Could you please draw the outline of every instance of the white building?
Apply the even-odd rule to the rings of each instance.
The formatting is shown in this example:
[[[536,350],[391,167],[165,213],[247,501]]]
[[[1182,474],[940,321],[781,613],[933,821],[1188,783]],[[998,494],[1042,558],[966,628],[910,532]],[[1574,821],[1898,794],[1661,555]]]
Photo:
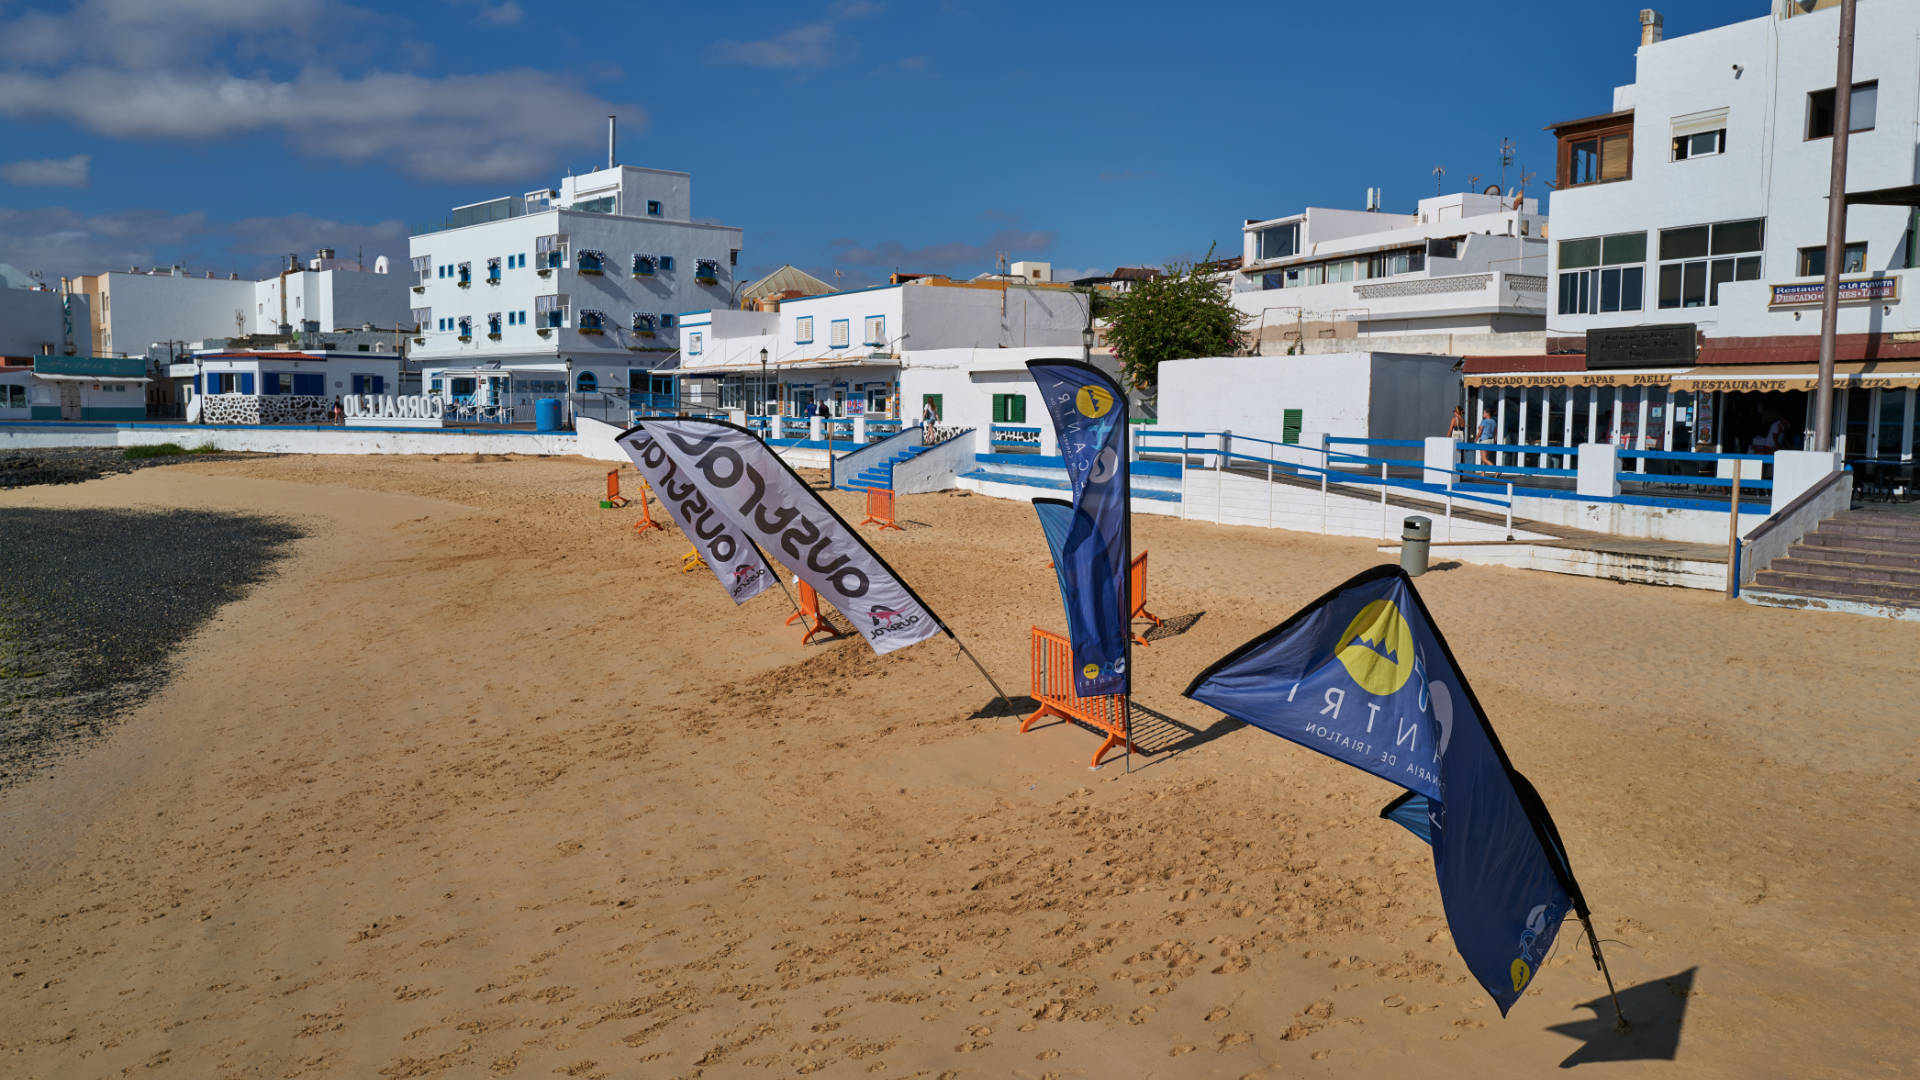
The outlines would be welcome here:
[[[395,353],[332,353],[321,351],[208,350],[196,353],[192,360],[171,364],[167,370],[190,421],[223,424],[323,423],[329,419],[334,402],[349,394],[379,395],[400,393],[401,357]]]
[[[680,312],[729,306],[742,230],[692,220],[689,173],[617,166],[565,179],[561,186],[457,208],[442,227],[410,237],[412,310],[409,320],[419,326],[412,355],[430,381],[436,371],[490,369],[528,372],[527,382],[567,381],[583,399],[575,404],[601,415],[590,403],[616,401],[623,418],[628,390],[648,388],[651,370],[668,361],[679,333]]]
[[[1502,441],[1608,441],[1641,449],[1745,451],[1779,419],[1788,424],[1790,448],[1811,428],[1832,149],[1838,4],[1753,0],[1760,17],[1666,40],[1658,13],[1642,12],[1634,82],[1614,89],[1607,113],[1553,125],[1560,142],[1553,204],[1553,305],[1544,355],[1517,365],[1512,358],[1470,359],[1467,381],[1500,416]],[[1909,295],[1920,282],[1916,125],[1920,123],[1920,3],[1864,0],[1858,5],[1847,186],[1849,204],[1839,323],[1835,424],[1850,457],[1912,459],[1915,426],[1913,373],[1920,370],[1920,307]],[[1632,42],[1623,19],[1621,47]]]
[[[71,290],[89,297],[90,325],[81,328],[96,355],[144,355],[156,344],[279,333],[283,325],[291,332],[328,333],[370,325],[391,330],[410,320],[406,281],[378,266],[371,272],[333,258],[332,249],[323,249],[303,267],[290,255],[286,271],[261,281],[189,275],[179,267],[104,273],[71,279]]]
[[[1539,214],[1537,199],[1463,193],[1421,199],[1414,214],[1315,208],[1284,217],[1245,222],[1241,268],[1231,275],[1234,305],[1249,316],[1248,330],[1264,356],[1300,352],[1339,352],[1370,348],[1451,354],[1540,350],[1546,305],[1547,219]]]
[[[87,331],[88,309],[86,297],[69,295],[40,286],[28,287],[0,287],[0,363],[9,358],[25,361],[34,356],[82,351]]]
[[[1047,347],[1056,355],[1080,356],[1083,332],[1088,324],[1088,294],[1065,286],[1005,280],[959,282],[931,275],[889,285],[778,302],[777,310],[689,312],[680,327],[680,405],[747,409],[757,415],[776,402],[784,415],[800,417],[824,401],[833,415],[918,420],[923,401],[902,394],[902,370],[914,367],[922,354],[938,350],[993,350]],[[767,360],[764,383],[760,361],[763,349]]]

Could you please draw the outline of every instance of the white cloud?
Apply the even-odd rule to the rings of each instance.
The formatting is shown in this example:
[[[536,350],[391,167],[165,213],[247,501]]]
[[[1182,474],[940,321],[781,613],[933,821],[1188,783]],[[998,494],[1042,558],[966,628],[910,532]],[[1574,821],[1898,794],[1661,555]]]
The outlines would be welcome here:
[[[909,248],[894,240],[867,246],[838,241],[836,245],[845,247],[835,255],[836,261],[850,265],[897,269],[906,272],[924,272],[939,271],[968,274],[990,271],[994,268],[998,254],[1007,253],[1010,262],[1040,254],[1052,246],[1056,234],[1046,230],[1001,229],[995,232],[985,244],[959,241]]]
[[[644,109],[605,101],[555,74],[531,68],[445,76],[314,66],[293,72],[282,65],[289,36],[306,41],[357,40],[377,28],[371,12],[330,0],[83,0],[62,14],[0,15],[0,116],[61,120],[112,138],[185,140],[280,135],[298,152],[355,162],[382,161],[418,177],[466,181],[519,181],[548,169],[565,151],[594,146],[600,141],[598,117],[617,112],[632,131],[646,124]],[[480,19],[510,23],[524,15],[516,0],[476,0]],[[241,57],[257,65],[242,72],[203,63],[206,57]],[[375,41],[389,65],[421,50]],[[363,51],[314,49],[317,54],[365,56]]]
[[[720,40],[710,46],[709,57],[713,62],[774,69],[801,70],[827,67],[837,58],[843,58],[850,50],[839,39],[839,23],[873,16],[883,10],[883,5],[869,0],[835,0],[827,9],[823,18],[794,28],[769,38],[749,41]]]
[[[500,3],[490,3],[485,0],[448,0],[456,7],[473,9],[481,22],[503,26],[518,23],[524,16],[524,11],[519,3],[514,0],[506,0]]]
[[[91,154],[79,154],[63,159],[35,160],[20,161],[0,166],[0,178],[17,186],[87,187],[90,183],[90,170]]]
[[[407,249],[407,227],[397,219],[367,224],[343,223],[302,214],[249,218],[231,222],[212,221],[203,213],[172,214],[156,211],[133,211],[85,216],[63,206],[30,210],[0,209],[0,260],[41,272],[46,279],[144,267],[181,265],[197,276],[211,269],[221,276],[237,271],[243,278],[270,275],[290,252],[305,258],[318,246],[332,246],[349,259],[362,252],[369,266],[377,255],[386,254],[395,265],[404,266]]]
[[[289,81],[186,70],[139,72],[102,68],[74,68],[54,75],[0,72],[0,114],[29,118],[51,117],[68,120],[96,133],[118,138],[216,138],[278,132],[297,150],[357,162],[381,160],[424,178],[475,181],[518,180],[537,172],[562,151],[599,142],[599,117],[617,112],[628,125],[645,125],[645,112],[636,105],[618,106],[571,87],[546,72],[520,68],[484,76],[423,76],[374,72],[353,79],[330,69],[308,69]]]

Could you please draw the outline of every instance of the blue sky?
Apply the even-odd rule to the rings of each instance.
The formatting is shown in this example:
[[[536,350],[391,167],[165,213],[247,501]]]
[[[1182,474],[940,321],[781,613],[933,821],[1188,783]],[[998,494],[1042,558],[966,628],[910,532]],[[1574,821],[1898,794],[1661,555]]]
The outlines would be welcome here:
[[[621,162],[692,172],[695,216],[745,228],[744,273],[790,263],[855,285],[901,270],[972,274],[991,268],[995,250],[1076,271],[1237,252],[1240,221],[1291,213],[1306,205],[1361,207],[1367,186],[1383,187],[1389,211],[1434,192],[1436,164],[1449,192],[1498,180],[1501,139],[1512,138],[1534,194],[1548,196],[1554,146],[1543,125],[1609,110],[1613,85],[1631,80],[1641,0],[1600,0],[1500,7],[1425,2],[1024,4],[839,0],[828,3],[536,5],[515,0],[429,0],[380,8],[326,0],[86,0],[70,5],[0,0],[0,260],[52,275],[169,264],[254,275],[319,245],[404,257],[409,223],[436,219],[452,206],[541,186],[604,162],[604,114],[621,115]],[[1767,14],[1769,0],[1674,0],[1663,5],[1668,37]]]

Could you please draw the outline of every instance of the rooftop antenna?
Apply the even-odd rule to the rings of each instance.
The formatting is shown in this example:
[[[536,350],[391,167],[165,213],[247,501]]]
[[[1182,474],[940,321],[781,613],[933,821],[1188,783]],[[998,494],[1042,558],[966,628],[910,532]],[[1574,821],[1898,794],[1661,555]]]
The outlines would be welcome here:
[[[616,117],[613,113],[607,116],[608,121],[607,134],[607,169],[615,169],[616,157]]]
[[[1502,188],[1506,188],[1507,170],[1512,163],[1516,147],[1510,139],[1503,138],[1500,147],[1501,178],[1500,183]]]
[[[1443,179],[1447,169],[1442,165],[1436,165],[1432,171],[1436,181],[1436,196],[1442,195],[1442,187]]]
[[[1470,191],[1479,187],[1481,178],[1478,174],[1470,176],[1469,181],[1467,186]]]

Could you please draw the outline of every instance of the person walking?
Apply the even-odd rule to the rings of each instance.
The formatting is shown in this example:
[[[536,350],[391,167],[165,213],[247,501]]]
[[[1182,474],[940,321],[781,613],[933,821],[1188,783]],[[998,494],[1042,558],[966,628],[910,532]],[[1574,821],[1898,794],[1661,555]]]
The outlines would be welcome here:
[[[1497,426],[1491,406],[1483,406],[1483,412],[1476,441],[1483,444],[1493,444],[1497,438]],[[1477,463],[1490,467],[1496,463],[1490,450],[1483,449],[1478,452]]]
[[[921,417],[922,425],[931,425],[937,422],[939,418],[931,400],[927,400],[923,402]]]
[[[1452,413],[1446,435],[1455,442],[1465,441],[1467,426],[1463,407],[1456,406]]]

